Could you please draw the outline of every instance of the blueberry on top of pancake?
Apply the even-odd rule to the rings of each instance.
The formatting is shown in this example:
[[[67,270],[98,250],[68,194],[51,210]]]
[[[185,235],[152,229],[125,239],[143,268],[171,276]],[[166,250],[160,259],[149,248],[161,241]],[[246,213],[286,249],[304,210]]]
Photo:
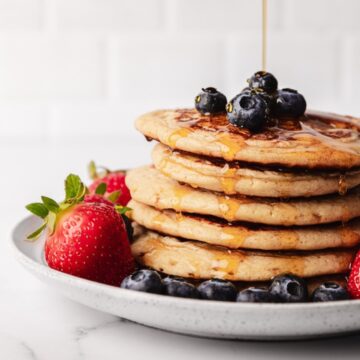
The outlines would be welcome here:
[[[275,104],[274,113],[276,116],[283,117],[281,116],[290,117],[294,117],[296,118],[301,116],[305,113],[306,107],[306,102],[304,97],[299,93],[295,90],[287,88],[278,91]]]
[[[248,81],[250,87],[243,89],[241,93],[235,96],[227,105],[226,109],[229,122],[236,126],[247,129],[254,133],[261,131],[265,126],[269,119],[276,117],[283,117],[298,118],[304,115],[306,108],[306,102],[303,96],[293,89],[287,89],[277,90],[278,84],[277,79],[270,73],[263,71],[259,71],[252,76]]]
[[[302,116],[298,118],[285,117],[281,118],[271,118],[265,125],[260,132],[254,133],[245,128],[240,128],[230,123],[225,114],[204,115],[193,109],[175,109],[173,110],[158,110],[143,115],[135,121],[137,129],[149,138],[156,140],[173,149],[180,150],[199,155],[223,159],[228,162],[235,161],[241,161],[245,163],[290,168],[344,170],[352,169],[360,166],[360,141],[359,132],[360,120],[352,117],[312,111],[308,111]]]
[[[254,89],[258,89],[267,93],[272,93],[276,91],[278,87],[278,82],[274,75],[268,72],[264,71],[258,71],[248,80],[249,86],[250,88]]]
[[[225,108],[227,101],[226,96],[213,87],[202,88],[202,92],[197,95],[195,99],[195,107],[200,113],[209,115],[210,114],[215,114],[225,112]]]
[[[247,91],[241,93],[237,95],[228,103],[226,107],[227,113],[227,117],[230,123],[239,127],[248,129],[253,132],[257,132],[260,131],[269,115],[269,108],[267,103],[260,94],[251,91]]]
[[[304,115],[306,108],[306,102],[304,97],[295,90],[289,88],[278,90],[278,82],[274,75],[265,71],[258,71],[248,80],[249,86],[245,88],[238,94],[226,105],[226,96],[219,92],[214,87],[203,88],[201,93],[196,96],[195,101],[195,106],[196,110],[205,115],[212,115],[221,113],[226,111],[228,121],[232,124],[238,127],[248,129],[251,133],[256,133],[262,130],[270,119],[274,117],[283,117],[298,118]]]

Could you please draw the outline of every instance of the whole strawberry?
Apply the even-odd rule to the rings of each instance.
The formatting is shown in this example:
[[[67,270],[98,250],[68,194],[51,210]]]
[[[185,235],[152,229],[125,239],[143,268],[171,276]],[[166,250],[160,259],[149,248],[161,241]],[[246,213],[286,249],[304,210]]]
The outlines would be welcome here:
[[[89,186],[89,190],[91,194],[96,193],[98,188],[105,184],[106,186],[106,192],[104,195],[105,197],[117,193],[117,199],[114,203],[126,206],[131,199],[130,192],[125,183],[125,178],[126,174],[122,171],[111,171],[103,167],[103,172],[99,174],[97,171],[97,168],[94,162],[89,163],[89,169],[90,177],[95,181]]]
[[[355,299],[360,299],[360,251],[359,251],[356,256],[352,264],[350,274],[348,281],[348,293],[349,291],[351,297]]]
[[[115,204],[111,201],[104,197],[103,195],[95,193],[96,194],[86,194],[84,198],[84,202],[89,203],[101,203],[109,205],[114,207]]]
[[[97,190],[98,193],[85,195],[84,202],[89,203],[101,203],[109,205],[115,207],[117,211],[121,216],[124,222],[129,242],[132,243],[133,239],[133,228],[132,223],[126,213],[132,209],[125,206],[120,205],[116,205],[117,196],[116,192],[109,195],[108,198],[104,198],[104,194],[100,194],[99,192],[106,192],[106,185],[103,187],[101,191],[99,186]]]
[[[117,285],[134,270],[134,263],[123,219],[112,204],[96,202],[83,202],[87,190],[77,175],[69,175],[65,181],[66,199],[60,204],[50,198],[42,197],[42,203],[34,203],[27,206],[28,210],[44,219],[44,224],[27,238],[35,239],[41,234],[43,230],[47,229],[47,236],[45,244],[45,257],[48,264],[51,268],[73,275],[111,285]]]

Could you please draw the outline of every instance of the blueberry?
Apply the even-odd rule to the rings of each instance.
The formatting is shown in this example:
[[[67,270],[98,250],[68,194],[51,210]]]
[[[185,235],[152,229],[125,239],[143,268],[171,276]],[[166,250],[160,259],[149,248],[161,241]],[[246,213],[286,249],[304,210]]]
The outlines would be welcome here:
[[[336,283],[332,282],[325,282],[315,289],[311,297],[312,301],[316,302],[333,301],[342,300],[346,300],[350,299],[350,297],[348,291],[343,287]]]
[[[140,270],[136,271],[124,279],[121,284],[121,287],[127,289],[145,292],[151,293],[155,293],[160,294],[164,292],[164,286],[162,280],[160,276],[156,271],[145,269]]]
[[[246,128],[251,131],[256,132],[260,130],[264,125],[268,116],[269,110],[268,104],[266,102],[263,97],[259,94],[254,93],[250,91],[246,91],[241,93],[236,96],[228,103],[226,107],[227,113],[227,117],[230,123],[239,127]]]
[[[221,93],[211,86],[207,88],[203,88],[201,93],[198,94],[195,99],[195,107],[200,113],[205,114],[212,114],[221,113],[225,112],[225,109],[227,101],[226,96]]]
[[[201,283],[198,287],[198,290],[202,299],[210,300],[227,301],[236,301],[237,292],[235,286],[231,282],[219,279],[212,279]]]
[[[305,112],[306,108],[306,102],[304,97],[299,93],[295,90],[286,88],[278,91],[276,98],[274,112],[276,116],[283,117],[298,117],[302,116]]]
[[[269,290],[271,294],[275,297],[277,301],[284,302],[303,302],[307,301],[308,296],[307,287],[305,281],[297,276],[290,274],[286,274],[282,275],[279,275],[274,278],[270,286]]]
[[[250,287],[239,292],[236,301],[239,302],[272,302],[276,301],[276,300],[272,294],[271,294],[267,288],[262,288]]]
[[[268,72],[264,71],[257,71],[249,80],[249,87],[253,89],[258,89],[263,91],[267,93],[272,93],[276,91],[278,87],[278,82],[274,75]]]
[[[274,108],[275,103],[276,99],[275,94],[277,93],[271,94],[262,91],[258,91],[249,87],[245,87],[241,92],[241,93],[256,94],[260,96],[266,103],[268,107],[269,113],[271,114]]]
[[[163,282],[165,286],[165,290],[166,294],[171,296],[178,297],[198,299],[199,297],[199,293],[196,287],[192,284],[188,282],[184,279],[182,278],[169,276],[165,278],[164,277]]]

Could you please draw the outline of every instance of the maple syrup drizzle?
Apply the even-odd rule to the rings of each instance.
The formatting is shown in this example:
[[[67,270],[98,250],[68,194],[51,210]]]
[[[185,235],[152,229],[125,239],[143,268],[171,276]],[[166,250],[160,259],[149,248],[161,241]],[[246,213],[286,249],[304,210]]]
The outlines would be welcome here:
[[[346,174],[342,174],[339,176],[338,187],[338,191],[339,195],[346,195],[348,188],[346,180]]]
[[[175,148],[178,140],[187,137],[191,132],[191,130],[187,128],[183,127],[174,131],[169,137],[168,139],[168,143],[171,148]]]
[[[223,191],[227,194],[236,194],[236,180],[235,176],[236,172],[236,169],[232,168],[228,168],[224,174],[224,175],[219,178],[220,183]]]
[[[176,149],[177,141],[190,135],[190,134],[199,130],[207,132],[221,148],[222,158],[228,162],[235,160],[237,153],[247,146],[247,140],[256,140],[273,142],[296,141],[306,142],[307,146],[315,146],[320,143],[326,146],[330,151],[335,150],[355,154],[359,153],[357,146],[359,142],[359,125],[350,118],[338,115],[325,113],[310,112],[298,119],[284,118],[286,119],[278,119],[274,118],[261,132],[252,134],[246,129],[239,128],[229,123],[224,114],[209,116],[201,115],[194,109],[177,109],[175,117],[178,127],[169,137],[166,145]]]
[[[265,71],[266,71],[267,48],[267,0],[262,0],[262,70]]]
[[[219,208],[220,212],[225,219],[230,222],[236,220],[237,210],[238,212],[239,206],[239,202],[236,200],[226,195],[220,198],[219,199]]]

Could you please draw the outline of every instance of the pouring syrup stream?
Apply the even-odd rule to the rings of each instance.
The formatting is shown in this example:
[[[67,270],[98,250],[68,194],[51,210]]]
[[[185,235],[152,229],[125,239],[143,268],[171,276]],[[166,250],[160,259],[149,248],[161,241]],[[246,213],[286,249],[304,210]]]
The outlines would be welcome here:
[[[266,71],[266,67],[267,49],[267,0],[262,0],[262,70],[265,71]]]

